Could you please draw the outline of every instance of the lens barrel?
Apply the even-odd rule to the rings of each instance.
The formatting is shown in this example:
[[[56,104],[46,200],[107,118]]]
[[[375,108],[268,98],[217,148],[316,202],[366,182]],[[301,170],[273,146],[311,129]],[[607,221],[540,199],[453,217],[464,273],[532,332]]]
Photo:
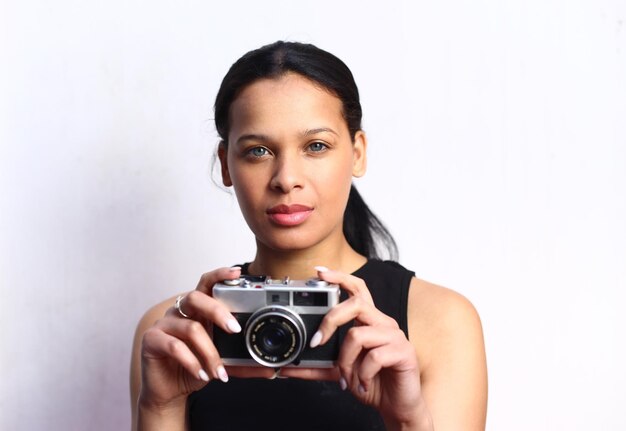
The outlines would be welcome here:
[[[272,367],[281,367],[291,363],[299,357],[304,347],[307,338],[305,326],[300,316],[286,307],[276,306],[268,306],[258,310],[251,316],[246,325],[245,332],[246,347],[252,358],[261,365]]]

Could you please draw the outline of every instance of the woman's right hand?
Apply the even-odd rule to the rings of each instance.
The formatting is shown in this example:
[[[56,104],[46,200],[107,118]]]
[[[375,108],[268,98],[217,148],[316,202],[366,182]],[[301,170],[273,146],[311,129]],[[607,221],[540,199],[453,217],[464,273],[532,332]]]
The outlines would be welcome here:
[[[214,284],[222,280],[238,278],[240,274],[240,267],[218,269],[204,274],[195,290],[184,295],[179,302],[179,308],[188,318],[172,305],[161,319],[143,333],[141,344],[141,386],[139,394],[139,406],[164,411],[171,407],[184,406],[184,402],[189,394],[202,388],[211,380],[218,379],[227,383],[229,374],[240,377],[260,377],[271,378],[274,374],[273,370],[262,367],[225,367],[211,338],[212,325],[217,325],[229,334],[241,331],[240,325],[226,307],[211,296]]]

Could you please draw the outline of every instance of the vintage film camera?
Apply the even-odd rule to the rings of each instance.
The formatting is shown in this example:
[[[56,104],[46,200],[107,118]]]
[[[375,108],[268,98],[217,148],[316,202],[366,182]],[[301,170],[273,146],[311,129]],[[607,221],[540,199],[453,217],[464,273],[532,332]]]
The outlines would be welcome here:
[[[312,349],[309,347],[310,339],[317,330],[325,314],[339,302],[340,292],[339,286],[314,278],[306,280],[272,279],[265,276],[242,276],[238,279],[226,280],[213,286],[213,297],[227,306],[244,330],[237,334],[226,333],[217,326],[213,327],[213,340],[221,357],[226,365],[261,365],[274,368],[290,366],[321,368],[332,367],[338,355],[339,341],[337,333],[325,344]]]

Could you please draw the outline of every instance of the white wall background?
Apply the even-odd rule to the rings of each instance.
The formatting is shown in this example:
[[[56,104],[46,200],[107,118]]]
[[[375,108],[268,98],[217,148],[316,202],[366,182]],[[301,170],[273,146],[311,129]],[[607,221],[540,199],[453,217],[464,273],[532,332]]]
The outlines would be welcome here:
[[[127,373],[133,326],[147,307],[182,290],[192,289],[202,271],[251,259],[254,246],[234,199],[210,182],[210,159],[216,140],[211,107],[219,82],[232,62],[247,50],[282,38],[312,42],[340,56],[350,65],[360,86],[371,150],[369,175],[358,183],[367,200],[392,229],[400,243],[402,262],[424,278],[453,288],[472,299],[484,322],[490,373],[489,430],[626,430],[626,336],[626,24],[626,4],[620,0],[468,1],[409,2],[273,1],[259,2],[26,0],[0,3],[0,430],[119,430],[129,428]]]

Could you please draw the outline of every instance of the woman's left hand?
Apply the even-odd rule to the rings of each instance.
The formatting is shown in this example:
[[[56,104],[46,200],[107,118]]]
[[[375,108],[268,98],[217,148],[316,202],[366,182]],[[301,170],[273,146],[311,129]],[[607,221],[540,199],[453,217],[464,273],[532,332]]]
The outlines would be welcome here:
[[[334,307],[325,317],[320,325],[318,333],[312,337],[312,347],[323,344],[329,340],[339,326],[354,320],[355,324],[348,331],[342,344],[336,367],[331,369],[314,369],[282,368],[280,376],[322,380],[338,380],[343,389],[349,389],[358,400],[377,409],[381,414],[390,429],[432,429],[431,421],[421,393],[420,373],[415,349],[393,318],[386,315],[376,308],[369,291],[363,280],[348,274],[322,269],[317,271],[320,278],[330,283],[338,284],[350,297]]]

